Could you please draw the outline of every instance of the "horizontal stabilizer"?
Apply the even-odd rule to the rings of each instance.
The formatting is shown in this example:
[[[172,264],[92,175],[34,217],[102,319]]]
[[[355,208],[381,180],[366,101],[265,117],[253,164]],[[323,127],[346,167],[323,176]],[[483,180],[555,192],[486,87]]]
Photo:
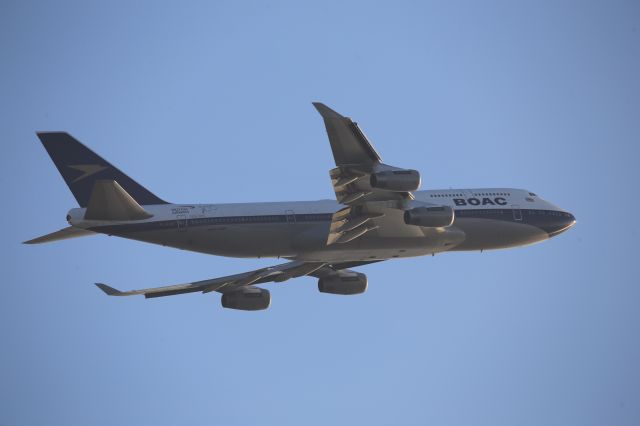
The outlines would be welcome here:
[[[96,233],[91,231],[80,228],[70,226],[65,228],[46,235],[35,238],[24,242],[24,244],[38,244],[68,239],[92,235],[96,235]]]
[[[85,215],[85,220],[111,220],[115,221],[142,220],[154,216],[146,211],[114,180],[97,180],[94,185],[89,201]]]

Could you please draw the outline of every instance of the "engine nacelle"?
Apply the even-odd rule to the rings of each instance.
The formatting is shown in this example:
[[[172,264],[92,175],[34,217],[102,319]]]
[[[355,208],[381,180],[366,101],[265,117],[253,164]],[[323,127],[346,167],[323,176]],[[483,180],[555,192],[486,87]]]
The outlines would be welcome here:
[[[352,295],[364,293],[367,288],[367,278],[365,274],[359,273],[350,273],[342,271],[339,271],[320,278],[318,282],[318,288],[320,292],[325,293],[344,295]]]
[[[455,213],[453,208],[449,206],[435,206],[431,207],[418,207],[404,212],[404,220],[406,224],[424,227],[447,227],[453,224],[455,217]]]
[[[419,172],[415,170],[395,170],[391,171],[384,171],[372,174],[370,177],[370,184],[372,188],[375,188],[401,192],[412,191],[417,190],[420,186],[421,180]]]
[[[254,311],[267,309],[270,305],[270,294],[268,290],[254,287],[242,287],[239,289],[234,291],[223,293],[221,300],[222,306],[226,308],[249,311]]]

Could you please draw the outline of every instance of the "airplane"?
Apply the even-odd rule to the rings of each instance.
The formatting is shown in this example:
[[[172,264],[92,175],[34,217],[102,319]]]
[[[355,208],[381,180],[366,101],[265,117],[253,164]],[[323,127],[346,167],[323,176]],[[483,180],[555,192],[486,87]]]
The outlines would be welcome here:
[[[69,227],[25,242],[35,244],[91,235],[103,234],[214,255],[243,258],[285,258],[286,263],[228,276],[175,285],[126,291],[121,291],[103,283],[95,284],[106,294],[112,296],[143,295],[146,299],[194,292],[222,294],[221,303],[224,308],[252,311],[267,309],[272,301],[269,291],[256,285],[307,276],[318,278],[319,292],[342,295],[364,294],[368,285],[367,275],[348,269],[381,261],[455,251],[478,251],[517,247],[544,241],[565,231],[577,223],[573,215],[525,189],[493,188],[426,190],[418,191],[422,179],[418,171],[384,164],[380,156],[357,123],[317,101],[314,106],[323,118],[336,166],[329,173],[336,200],[220,204],[172,204],[158,197],[65,132],[37,132],[38,137],[79,204],[79,208],[71,208],[66,217]]]

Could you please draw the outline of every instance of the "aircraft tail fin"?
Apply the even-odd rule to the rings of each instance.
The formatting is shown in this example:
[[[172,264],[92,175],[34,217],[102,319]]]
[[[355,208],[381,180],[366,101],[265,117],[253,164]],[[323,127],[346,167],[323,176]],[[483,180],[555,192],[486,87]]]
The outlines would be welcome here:
[[[97,235],[96,233],[85,229],[69,226],[58,231],[48,234],[23,242],[23,244],[38,244],[68,239],[91,235]]]
[[[63,178],[81,207],[87,207],[96,181],[101,180],[114,180],[123,188],[138,205],[168,204],[167,202],[159,198],[81,143],[66,132],[37,132],[38,136]]]

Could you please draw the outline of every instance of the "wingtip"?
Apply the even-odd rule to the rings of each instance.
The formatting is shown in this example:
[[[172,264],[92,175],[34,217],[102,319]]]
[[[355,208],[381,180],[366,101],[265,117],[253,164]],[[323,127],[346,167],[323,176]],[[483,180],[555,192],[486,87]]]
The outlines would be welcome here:
[[[343,118],[343,116],[330,108],[324,104],[316,101],[317,102],[312,102],[313,105],[323,118]]]
[[[106,294],[110,296],[115,296],[122,295],[122,292],[105,284],[101,283],[95,283],[95,285],[99,288]]]
[[[312,102],[312,104],[321,115],[323,110],[326,106],[320,102],[319,102],[315,101],[317,102]]]

